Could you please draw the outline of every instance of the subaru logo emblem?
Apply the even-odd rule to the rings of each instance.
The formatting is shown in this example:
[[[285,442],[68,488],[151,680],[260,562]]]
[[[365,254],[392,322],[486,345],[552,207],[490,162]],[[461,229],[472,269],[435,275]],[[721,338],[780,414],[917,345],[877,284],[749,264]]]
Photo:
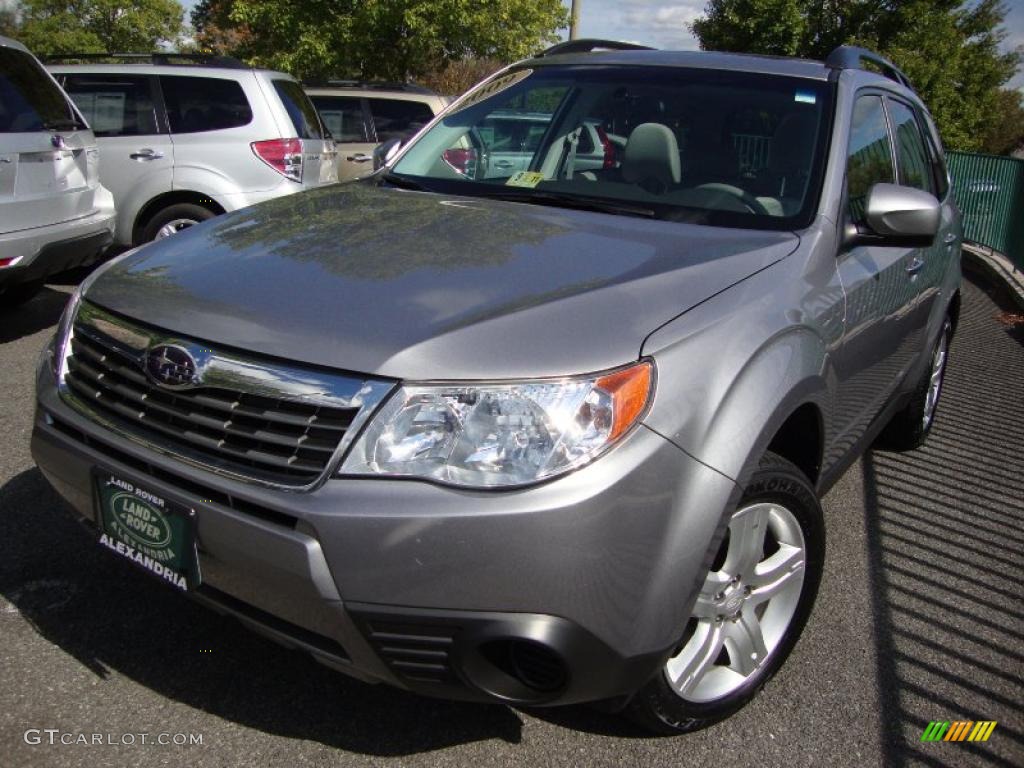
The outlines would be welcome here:
[[[149,350],[146,357],[146,371],[151,380],[163,387],[171,389],[187,388],[196,384],[197,369],[195,360],[187,350],[179,346],[167,345],[158,345]]]
[[[57,134],[51,135],[51,142],[53,147],[58,149],[62,149],[66,147],[65,140],[63,136]]]

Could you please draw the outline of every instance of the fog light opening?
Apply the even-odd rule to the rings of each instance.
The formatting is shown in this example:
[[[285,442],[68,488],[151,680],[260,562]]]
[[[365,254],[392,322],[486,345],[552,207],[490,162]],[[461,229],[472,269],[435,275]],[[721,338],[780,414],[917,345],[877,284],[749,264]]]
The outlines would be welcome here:
[[[543,694],[554,693],[564,688],[567,681],[567,671],[565,663],[559,655],[549,647],[531,640],[519,639],[502,639],[487,642],[480,646],[480,654],[495,667],[528,689]]]

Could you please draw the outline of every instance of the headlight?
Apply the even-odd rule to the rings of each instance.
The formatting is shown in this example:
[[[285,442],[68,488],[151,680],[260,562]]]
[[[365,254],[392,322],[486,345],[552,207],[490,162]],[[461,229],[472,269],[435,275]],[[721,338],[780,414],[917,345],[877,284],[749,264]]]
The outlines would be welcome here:
[[[644,361],[623,369],[588,377],[489,384],[462,384],[400,387],[374,417],[343,462],[340,475],[417,477],[465,487],[503,487],[521,485],[556,476],[592,461],[626,434],[642,416],[652,391],[654,364]]]
[[[54,368],[54,374],[59,384],[63,379],[66,369],[67,348],[70,342],[72,326],[78,311],[85,283],[83,282],[73,292],[62,314],[58,325],[55,339],[53,364]]]
[[[134,254],[141,246],[126,251],[111,259],[94,269],[79,285],[71,296],[63,312],[57,327],[54,346],[53,371],[59,385],[66,373],[66,361],[68,349],[72,335],[72,329],[83,295],[98,277],[118,262]]]

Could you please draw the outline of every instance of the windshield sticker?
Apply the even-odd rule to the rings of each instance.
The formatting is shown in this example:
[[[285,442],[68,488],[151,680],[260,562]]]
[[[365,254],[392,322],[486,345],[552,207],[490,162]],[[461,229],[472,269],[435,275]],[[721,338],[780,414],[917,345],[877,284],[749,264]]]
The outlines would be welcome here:
[[[540,172],[521,171],[514,174],[507,180],[506,186],[522,187],[531,188],[536,187],[540,182],[544,180],[544,174]]]
[[[528,77],[533,73],[533,69],[522,69],[496,78],[474,90],[453,104],[448,113],[449,115],[477,104],[517,84]]]
[[[796,91],[794,98],[795,102],[801,103],[812,104],[816,104],[816,97],[814,93],[805,91]]]

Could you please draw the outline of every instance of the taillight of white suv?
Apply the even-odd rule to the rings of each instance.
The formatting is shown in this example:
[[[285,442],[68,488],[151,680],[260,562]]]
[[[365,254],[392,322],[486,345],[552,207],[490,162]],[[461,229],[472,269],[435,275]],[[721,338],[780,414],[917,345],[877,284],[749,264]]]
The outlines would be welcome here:
[[[303,147],[301,139],[296,138],[276,139],[252,142],[251,147],[255,155],[272,168],[290,180],[297,182],[302,182]]]

